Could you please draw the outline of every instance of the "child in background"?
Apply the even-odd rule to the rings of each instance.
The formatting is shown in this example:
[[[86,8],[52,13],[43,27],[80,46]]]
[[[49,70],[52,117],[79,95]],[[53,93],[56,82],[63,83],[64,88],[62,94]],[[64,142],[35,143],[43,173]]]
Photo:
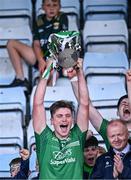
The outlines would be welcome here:
[[[84,150],[84,167],[83,178],[84,180],[89,179],[91,174],[93,170],[93,168],[95,164],[99,150],[98,149],[98,141],[96,137],[95,136],[91,136],[86,140]]]
[[[19,158],[19,157],[12,160],[9,164],[10,168],[10,172],[12,179],[28,179],[29,171],[29,157],[30,155],[28,150],[26,149],[22,149],[21,148],[20,153],[21,158]]]
[[[44,71],[46,66],[46,60],[49,55],[49,53],[47,49],[47,44],[48,38],[50,34],[58,32],[62,30],[68,30],[68,20],[66,14],[62,12],[60,12],[60,0],[42,0],[42,9],[44,10],[45,14],[40,15],[37,20],[36,25],[34,32],[33,44],[33,48],[17,40],[9,40],[7,46],[8,53],[16,74],[16,76],[12,83],[8,86],[12,87],[19,86],[23,86],[27,88],[28,89],[30,89],[30,84],[26,78],[25,78],[23,70],[22,62],[23,58],[27,63],[31,65],[35,65],[39,70],[39,71],[41,75]]]

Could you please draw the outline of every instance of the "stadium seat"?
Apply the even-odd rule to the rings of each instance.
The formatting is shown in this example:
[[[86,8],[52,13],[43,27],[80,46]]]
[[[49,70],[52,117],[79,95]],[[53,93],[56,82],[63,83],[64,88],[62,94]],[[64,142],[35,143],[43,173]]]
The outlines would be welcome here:
[[[14,119],[14,121],[16,120],[20,122],[21,125],[24,125],[25,123],[26,107],[26,99],[23,88],[21,87],[16,87],[12,88],[0,88],[0,110],[1,122],[3,118],[4,120],[4,117],[6,117],[12,120]]]
[[[36,163],[37,159],[36,150],[35,152],[32,148],[32,151],[30,153],[30,160],[29,164],[30,168],[29,166],[31,172],[34,172],[36,169]]]
[[[11,63],[9,57],[6,47],[7,43],[9,39],[15,39],[20,41],[28,45],[32,46],[32,35],[31,28],[28,23],[28,20],[24,17],[20,17],[18,18],[14,17],[13,19],[9,18],[4,18],[0,18],[0,55],[1,64],[0,69],[0,86],[3,85],[9,85],[14,79],[15,73]],[[23,65],[24,73],[26,78],[29,79],[29,67],[23,60]]]
[[[10,160],[14,158],[14,157],[18,157],[19,153],[19,151],[23,146],[24,148],[24,140],[23,125],[25,125],[25,124],[26,102],[24,92],[22,88],[19,87],[15,88],[4,88],[0,89],[0,136],[0,162],[2,162],[2,158],[4,163],[0,163],[0,178],[3,177],[8,177],[9,175],[9,164]]]
[[[15,73],[13,68],[12,65],[11,61],[10,61],[8,53],[6,47],[2,47],[4,48],[0,48],[0,64],[1,62],[0,69],[0,87],[4,85],[8,85],[13,81],[15,77]],[[27,64],[23,61],[23,67],[25,76],[28,80],[29,76],[29,68]]]
[[[24,147],[24,138],[23,129],[21,123],[19,119],[19,116],[13,115],[13,112],[9,117],[8,113],[3,115],[0,112],[0,125],[1,129],[0,133],[0,163],[0,174],[2,170],[2,172],[6,172],[7,170],[8,167],[8,173],[9,171],[9,163],[13,156],[17,157],[21,148]],[[3,159],[3,161],[1,161],[2,157]],[[0,176],[2,176],[1,173]],[[6,167],[5,169],[5,165]]]
[[[32,180],[36,178],[38,174],[38,172],[34,171],[32,171],[29,176],[28,179],[28,180]]]
[[[6,23],[4,19],[0,19],[0,37],[1,41],[0,42],[0,46],[6,46],[8,40],[11,39],[16,39],[21,41],[29,45],[32,45],[32,34],[31,29],[27,22],[24,18],[19,19],[15,18],[12,21],[9,17],[6,21]]]
[[[0,11],[0,18],[5,18],[3,19],[9,18],[11,19],[15,17],[16,18],[24,17],[25,19],[25,17],[29,19],[30,18],[31,20],[32,14],[32,5],[30,0],[11,0],[13,1],[7,0],[5,0],[1,2]]]
[[[0,113],[0,125],[1,129],[0,134],[0,154],[5,154],[9,153],[10,154],[14,153],[18,153],[20,149],[24,146],[23,131],[23,129],[21,123],[19,119],[19,114],[18,116],[14,113],[13,115],[13,113],[9,116],[8,114],[4,114]]]
[[[121,19],[125,19],[127,22],[127,15],[128,1],[126,0],[95,0],[84,0],[83,5],[84,13],[84,17],[85,21],[88,20],[110,20]]]
[[[73,1],[68,0],[64,1],[66,0],[61,0],[61,4],[62,8],[65,7],[74,7],[77,11],[78,16],[79,15],[80,5],[79,0],[71,0]]]
[[[128,55],[128,31],[126,23],[124,20],[102,20],[104,21],[97,20],[91,21],[87,20],[89,21],[85,21],[83,32],[84,51],[87,52],[116,52],[123,51],[127,53]]]
[[[89,84],[94,83],[92,84],[97,84],[113,82],[117,82],[122,81],[124,84],[125,80],[125,73],[129,67],[129,63],[126,55],[124,52],[110,53],[92,53],[89,52],[85,53],[83,65],[84,70],[86,79],[88,83]]]

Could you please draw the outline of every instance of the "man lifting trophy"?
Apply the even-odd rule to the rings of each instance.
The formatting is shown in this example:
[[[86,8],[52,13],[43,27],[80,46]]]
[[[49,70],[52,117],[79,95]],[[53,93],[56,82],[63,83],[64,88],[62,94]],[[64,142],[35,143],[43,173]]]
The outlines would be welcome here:
[[[43,75],[44,77],[47,75],[51,68],[56,69],[60,67],[61,68],[65,68],[63,69],[68,70],[73,68],[76,66],[79,55],[81,49],[80,42],[80,33],[75,31],[59,31],[61,32],[51,34],[49,37],[48,42],[48,49],[50,53],[50,57],[53,61],[53,62],[49,68]],[[55,73],[52,75],[55,76]]]

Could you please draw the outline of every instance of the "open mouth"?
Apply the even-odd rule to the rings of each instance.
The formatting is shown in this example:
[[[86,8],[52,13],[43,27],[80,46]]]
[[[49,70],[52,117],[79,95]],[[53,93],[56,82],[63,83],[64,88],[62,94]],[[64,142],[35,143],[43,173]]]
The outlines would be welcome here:
[[[62,131],[62,132],[66,132],[67,131],[68,125],[60,125],[60,127]]]
[[[130,113],[129,109],[124,109],[124,114],[125,116],[129,116],[130,114]]]
[[[89,164],[93,164],[94,162],[94,157],[90,157],[92,158],[88,158],[88,162]]]
[[[90,157],[92,158],[88,158],[88,160],[93,161],[94,159],[94,157]]]

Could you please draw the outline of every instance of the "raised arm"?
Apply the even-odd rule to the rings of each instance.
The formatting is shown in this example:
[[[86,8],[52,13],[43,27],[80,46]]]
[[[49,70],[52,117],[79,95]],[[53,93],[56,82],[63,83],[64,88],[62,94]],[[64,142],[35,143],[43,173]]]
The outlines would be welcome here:
[[[39,134],[41,133],[46,126],[46,114],[44,106],[44,98],[46,90],[47,83],[48,79],[48,76],[44,77],[46,78],[41,78],[36,89],[34,97],[33,106],[33,123],[34,131]],[[48,68],[52,62],[50,61],[47,66],[47,68]],[[47,70],[46,68],[45,72],[46,74]]]
[[[20,150],[21,162],[20,169],[19,172],[11,179],[28,179],[29,171],[29,156],[30,158],[29,150],[23,148],[23,149]]]
[[[25,160],[29,159],[30,155],[29,150],[27,149],[22,148],[20,151],[20,155],[23,160]]]
[[[77,123],[79,127],[81,130],[82,131],[86,131],[88,129],[89,113],[89,102],[88,97],[89,97],[88,93],[88,89],[87,88],[85,79],[83,69],[82,71],[82,66],[80,64],[78,59],[78,64],[79,68],[80,69],[76,70],[76,74],[78,79],[78,92],[79,100],[78,104],[77,119],[76,118],[77,122]]]
[[[94,127],[99,133],[101,125],[102,124],[103,118],[96,108],[93,106],[89,98],[89,119],[92,124]],[[79,97],[80,99],[78,91],[78,81],[73,80],[72,82],[71,80],[72,87],[77,100],[79,103]],[[70,72],[72,73],[68,73],[69,78],[71,78],[76,75],[75,72]],[[87,91],[88,91],[88,87],[86,86],[87,87]]]

